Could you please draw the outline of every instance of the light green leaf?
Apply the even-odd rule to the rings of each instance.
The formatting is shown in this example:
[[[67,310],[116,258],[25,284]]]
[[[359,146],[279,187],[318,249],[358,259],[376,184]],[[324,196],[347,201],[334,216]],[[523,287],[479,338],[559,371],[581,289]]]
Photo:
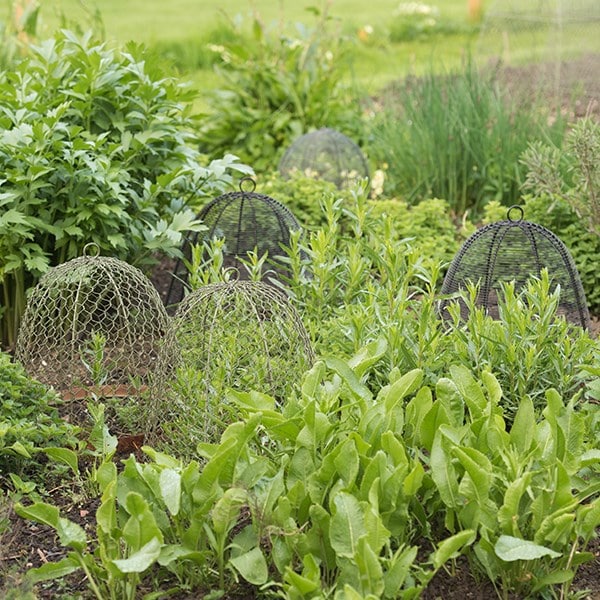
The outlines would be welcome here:
[[[217,501],[212,511],[211,515],[214,529],[217,534],[222,534],[229,530],[234,525],[242,505],[247,502],[247,494],[246,490],[235,487],[227,489],[222,497]]]
[[[523,454],[529,451],[534,438],[536,426],[536,421],[533,403],[529,396],[526,396],[521,399],[521,402],[515,416],[510,432],[510,443],[515,446],[519,452]]]
[[[74,475],[79,476],[78,457],[76,453],[68,448],[49,447],[44,449],[44,452],[51,458],[59,462],[66,464],[73,471]]]
[[[435,569],[438,569],[449,560],[459,555],[459,554],[465,546],[472,544],[476,537],[476,531],[468,529],[460,532],[442,541],[438,546],[432,556],[432,561]]]
[[[333,548],[339,555],[352,558],[357,550],[359,538],[366,534],[364,522],[364,514],[358,500],[352,495],[344,492],[341,492],[335,496],[334,501],[336,511],[331,520],[330,529],[330,541]]]
[[[69,555],[65,558],[57,562],[48,562],[37,568],[31,569],[27,572],[27,578],[34,584],[44,581],[62,578],[78,570],[81,566],[74,556]]]
[[[173,469],[166,468],[161,471],[159,480],[161,496],[167,508],[171,514],[175,516],[179,513],[181,498],[181,475]]]
[[[546,556],[554,558],[560,557],[562,555],[549,548],[534,543],[530,541],[506,535],[502,535],[498,539],[494,547],[495,554],[502,560],[509,562],[520,560],[534,560]]]
[[[230,559],[230,562],[245,580],[254,585],[263,585],[268,579],[268,567],[264,555],[258,546],[248,552]]]
[[[157,538],[153,538],[127,559],[117,559],[112,561],[115,566],[123,573],[141,573],[150,567],[159,557],[161,550],[162,542]]]

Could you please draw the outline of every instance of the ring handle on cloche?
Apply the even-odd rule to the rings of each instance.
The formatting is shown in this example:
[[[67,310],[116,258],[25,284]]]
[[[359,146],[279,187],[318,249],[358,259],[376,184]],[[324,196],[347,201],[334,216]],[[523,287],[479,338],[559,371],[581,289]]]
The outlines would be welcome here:
[[[250,194],[254,192],[256,188],[256,183],[252,177],[247,176],[240,179],[239,186],[240,192],[246,194]],[[244,189],[244,184],[249,184],[246,189]]]
[[[519,222],[523,221],[524,215],[524,211],[522,207],[518,205],[512,205],[507,211],[507,220],[511,222]],[[511,218],[511,212],[513,211],[518,211],[519,213],[519,217],[515,219],[516,218]]]

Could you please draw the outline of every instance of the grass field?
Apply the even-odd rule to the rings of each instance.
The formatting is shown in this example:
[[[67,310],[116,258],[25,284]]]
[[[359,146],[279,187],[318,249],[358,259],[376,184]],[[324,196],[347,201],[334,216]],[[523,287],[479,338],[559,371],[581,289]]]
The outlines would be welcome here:
[[[370,92],[375,93],[387,83],[411,73],[418,74],[432,70],[450,69],[460,64],[467,53],[482,61],[498,57],[514,63],[553,60],[559,55],[571,57],[588,52],[600,52],[600,4],[595,0],[570,0],[569,11],[576,11],[578,21],[574,26],[569,15],[565,15],[565,23],[551,24],[556,15],[549,11],[550,26],[545,26],[531,21],[530,17],[519,19],[518,11],[533,10],[542,5],[534,0],[523,0],[515,4],[498,0],[482,0],[483,11],[481,22],[475,25],[469,18],[469,0],[439,0],[426,3],[437,10],[437,21],[450,32],[395,43],[389,40],[395,13],[401,3],[397,0],[378,0],[368,3],[357,0],[341,0],[297,2],[290,0],[186,0],[39,0],[41,8],[38,30],[41,36],[49,35],[65,17],[69,23],[84,27],[91,22],[91,16],[96,8],[101,16],[107,38],[120,43],[133,40],[150,45],[176,43],[191,53],[210,38],[212,32],[227,18],[240,23],[241,30],[250,31],[253,14],[258,14],[265,25],[275,28],[300,22],[310,25],[316,17],[307,9],[314,6],[332,16],[332,26],[337,26],[343,35],[354,41],[353,68],[348,74]],[[210,67],[181,73],[201,88],[211,88],[218,82]],[[0,8],[0,19],[7,17],[12,2],[6,1]],[[507,20],[504,14],[512,10],[513,21]],[[414,6],[420,3],[402,3]]]

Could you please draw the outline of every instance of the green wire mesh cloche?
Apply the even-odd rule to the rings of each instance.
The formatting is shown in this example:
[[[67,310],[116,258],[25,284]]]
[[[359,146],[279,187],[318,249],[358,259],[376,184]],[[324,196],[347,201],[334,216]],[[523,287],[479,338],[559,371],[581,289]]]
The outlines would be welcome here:
[[[141,386],[147,385],[158,354],[158,348],[167,328],[167,315],[158,293],[148,278],[138,269],[120,260],[108,257],[85,255],[55,267],[46,273],[32,290],[27,303],[18,335],[15,356],[31,376],[62,391],[80,387],[130,385],[136,382]]]
[[[204,286],[188,294],[179,305],[173,317],[159,358],[155,381],[148,406],[151,444],[172,444],[172,450],[193,455],[197,442],[216,442],[225,426],[239,417],[227,400],[227,392],[231,389],[243,392],[257,391],[270,396],[276,404],[283,405],[306,370],[311,367],[314,357],[309,337],[297,312],[286,296],[273,286],[263,282],[234,280]]]

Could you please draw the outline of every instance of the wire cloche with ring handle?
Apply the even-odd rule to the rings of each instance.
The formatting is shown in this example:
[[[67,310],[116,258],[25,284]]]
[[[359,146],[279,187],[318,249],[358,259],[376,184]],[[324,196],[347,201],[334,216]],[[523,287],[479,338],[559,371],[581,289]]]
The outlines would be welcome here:
[[[63,392],[76,389],[90,389],[126,386],[130,389],[148,385],[162,339],[166,332],[168,317],[160,296],[148,278],[138,269],[116,258],[99,256],[97,244],[88,244],[84,249],[84,255],[52,268],[40,280],[30,293],[18,335],[15,356],[31,376]]]
[[[508,208],[506,219],[480,228],[466,240],[452,261],[443,282],[441,293],[445,296],[451,295],[467,287],[468,282],[478,285],[477,304],[485,308],[487,315],[498,318],[498,298],[503,283],[514,281],[516,291],[522,290],[531,276],[540,277],[542,270],[546,268],[553,288],[560,285],[560,297],[557,313],[564,316],[568,321],[586,329],[590,328],[590,317],[580,277],[572,257],[564,244],[554,233],[542,226],[525,220],[523,210],[519,205]],[[441,303],[442,315],[447,316],[446,308],[452,300],[445,299]],[[461,317],[466,318],[467,307],[461,302]]]
[[[340,132],[330,128],[322,128],[302,135],[287,148],[278,165],[279,172],[282,177],[287,179],[295,173],[299,173],[307,176],[332,182],[340,189],[347,188],[365,178],[369,179],[369,170],[367,161],[360,147],[348,137]]]
[[[193,246],[219,239],[223,241],[223,267],[233,272],[235,279],[248,279],[248,272],[241,260],[248,259],[248,253],[256,251],[259,258],[267,253],[267,261],[263,268],[263,278],[267,280],[289,275],[286,265],[282,259],[285,255],[285,247],[289,246],[291,232],[302,229],[299,222],[288,208],[271,197],[255,192],[256,184],[253,179],[246,177],[240,181],[238,192],[226,193],[214,199],[201,210],[197,217],[207,228],[203,231],[190,233],[186,238],[181,249],[183,257],[176,262],[165,303],[168,308],[172,309],[183,299],[187,287],[189,276],[186,264],[191,262],[192,250]]]

